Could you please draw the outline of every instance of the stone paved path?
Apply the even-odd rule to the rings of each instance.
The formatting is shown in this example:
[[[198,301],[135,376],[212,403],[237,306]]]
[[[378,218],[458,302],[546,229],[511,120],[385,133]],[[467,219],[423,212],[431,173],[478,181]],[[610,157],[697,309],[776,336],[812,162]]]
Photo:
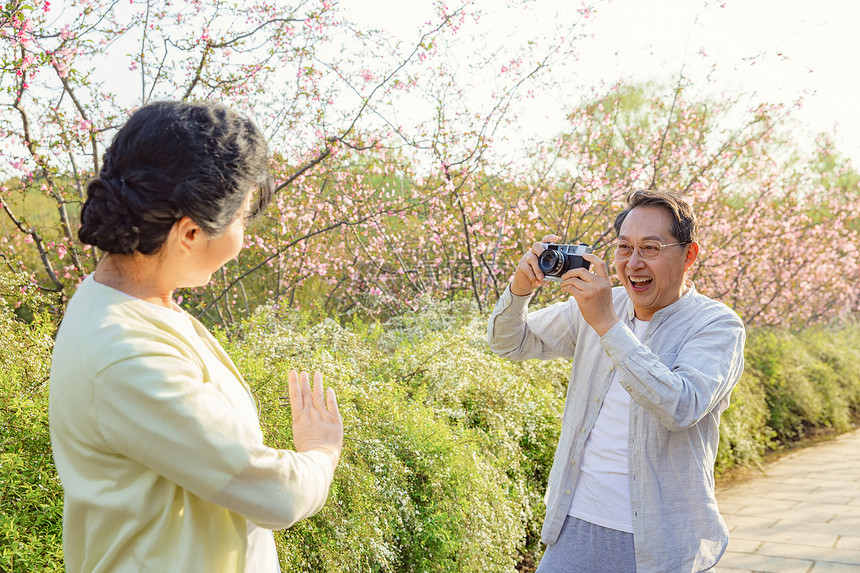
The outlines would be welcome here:
[[[731,539],[727,552],[713,571],[720,573],[752,572],[789,573],[860,572],[860,429],[789,454],[766,467],[765,474],[741,483],[717,489],[719,506],[731,532]]]

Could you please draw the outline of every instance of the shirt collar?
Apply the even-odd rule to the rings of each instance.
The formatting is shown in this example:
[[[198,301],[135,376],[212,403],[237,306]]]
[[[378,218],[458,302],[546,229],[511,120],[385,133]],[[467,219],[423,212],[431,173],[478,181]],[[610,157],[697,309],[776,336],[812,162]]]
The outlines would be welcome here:
[[[651,320],[667,317],[681,310],[690,304],[697,294],[694,284],[691,280],[685,278],[685,283],[688,288],[682,296],[675,302],[655,312]],[[634,306],[632,300],[628,297],[625,307],[626,314],[628,323],[632,323],[635,313]]]

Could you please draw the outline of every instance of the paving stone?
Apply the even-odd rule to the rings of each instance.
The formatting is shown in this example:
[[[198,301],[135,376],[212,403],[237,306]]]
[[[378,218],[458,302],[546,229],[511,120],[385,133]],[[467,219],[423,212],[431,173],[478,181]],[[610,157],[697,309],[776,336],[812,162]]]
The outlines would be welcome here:
[[[721,515],[725,516],[731,514],[738,513],[736,512],[744,506],[741,504],[737,503],[719,502],[719,508]],[[860,506],[857,507],[860,508]]]
[[[727,498],[731,499],[735,496],[746,496],[769,499],[800,502],[807,501],[812,493],[816,490],[818,486],[811,483],[799,486],[797,485],[789,485],[772,482],[763,479],[755,484],[751,484],[747,487],[737,486],[718,491],[718,500],[721,498]],[[842,493],[843,496],[848,495],[851,497],[860,497]]]
[[[824,511],[808,510],[797,510],[793,508],[789,508],[769,505],[761,505],[759,506],[745,506],[735,513],[735,515],[746,516],[754,516],[792,521],[802,521],[808,523],[821,524],[825,524],[830,522],[839,516],[836,512],[829,513]]]
[[[854,498],[845,496],[841,497],[835,495],[834,497],[816,498],[812,501],[804,501],[796,503],[792,509],[805,510],[813,510],[825,508],[829,512],[831,511],[839,515],[855,515],[860,516],[860,504],[856,505],[850,504]]]
[[[836,548],[841,549],[846,549],[851,550],[860,551],[860,536],[850,536],[840,536],[835,545]],[[859,526],[856,533],[860,534],[860,528]]]
[[[810,572],[811,573],[858,573],[858,566],[856,565],[827,562],[816,562]]]
[[[763,544],[763,542],[758,540],[738,538],[733,536],[732,535],[726,552],[741,553],[755,553]]]
[[[845,516],[843,517],[837,517],[827,523],[821,524],[813,524],[814,530],[821,533],[835,534],[841,537],[853,537],[860,536],[860,518],[853,516]]]
[[[719,562],[719,567],[733,569],[742,569],[765,573],[807,573],[815,562],[802,559],[793,559],[755,554],[741,553],[729,553],[727,552]]]
[[[814,488],[806,488],[808,489],[794,491],[775,489],[765,494],[761,497],[768,499],[791,501],[798,503],[807,501],[813,496]],[[774,485],[773,488],[779,488],[779,485]]]
[[[745,533],[743,538],[784,543],[795,543],[826,548],[831,548],[835,547],[837,542],[840,538],[838,534],[818,533],[810,532],[808,528],[804,530],[785,527],[772,527],[760,530],[757,537],[751,537],[752,533]],[[845,547],[851,549],[851,547]]]
[[[745,532],[749,531],[749,535],[755,535],[755,532],[768,528],[779,520],[765,517],[734,515],[729,516],[723,516],[732,533],[739,532]]]
[[[825,548],[806,545],[771,542],[760,543],[755,553],[765,555],[798,559],[806,559],[818,562],[830,561],[845,564],[854,565],[856,569],[860,570],[860,551],[847,550],[847,549]]]
[[[769,498],[765,498],[761,496],[749,494],[745,492],[738,492],[731,496],[731,502],[744,507],[751,506],[761,506],[765,505],[771,507],[789,508],[801,502],[800,501],[784,500]]]
[[[769,529],[777,531],[782,531],[795,533],[800,535],[813,534],[826,537],[833,540],[834,546],[837,539],[843,536],[856,536],[860,531],[855,523],[843,522],[815,522],[791,518],[787,519],[781,520],[771,525]],[[822,543],[814,543],[818,546]]]
[[[848,493],[848,488],[845,487],[845,485],[828,485],[818,487],[809,494],[817,497],[819,496],[832,495],[844,495]]]

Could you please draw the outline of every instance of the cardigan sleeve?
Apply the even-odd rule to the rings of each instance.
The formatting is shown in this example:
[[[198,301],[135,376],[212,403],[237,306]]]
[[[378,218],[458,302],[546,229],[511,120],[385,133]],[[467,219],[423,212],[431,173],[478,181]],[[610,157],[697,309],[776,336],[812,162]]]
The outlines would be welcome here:
[[[327,498],[334,471],[329,457],[321,452],[298,452],[274,449],[263,444],[260,429],[240,417],[231,403],[214,385],[203,380],[202,369],[166,337],[149,336],[127,341],[121,347],[134,349],[110,363],[94,374],[93,401],[99,431],[110,448],[174,482],[196,496],[240,514],[260,526],[271,529],[285,528],[319,511]]]

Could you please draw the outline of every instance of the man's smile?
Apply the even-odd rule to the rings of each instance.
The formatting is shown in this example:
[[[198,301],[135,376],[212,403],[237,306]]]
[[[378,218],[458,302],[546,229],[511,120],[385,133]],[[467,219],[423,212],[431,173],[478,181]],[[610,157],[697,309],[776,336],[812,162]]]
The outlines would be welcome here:
[[[634,291],[638,292],[645,291],[650,286],[653,281],[653,277],[637,276],[629,276],[628,278]]]

